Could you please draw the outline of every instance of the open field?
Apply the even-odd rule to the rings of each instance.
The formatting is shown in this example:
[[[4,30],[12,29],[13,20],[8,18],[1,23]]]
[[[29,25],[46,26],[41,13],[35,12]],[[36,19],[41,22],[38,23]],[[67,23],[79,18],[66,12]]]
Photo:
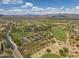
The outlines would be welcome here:
[[[42,58],[59,58],[61,57],[56,54],[49,54],[51,53],[42,55]]]
[[[57,39],[62,41],[66,41],[66,31],[67,30],[63,29],[63,27],[56,27],[51,30],[53,34]]]

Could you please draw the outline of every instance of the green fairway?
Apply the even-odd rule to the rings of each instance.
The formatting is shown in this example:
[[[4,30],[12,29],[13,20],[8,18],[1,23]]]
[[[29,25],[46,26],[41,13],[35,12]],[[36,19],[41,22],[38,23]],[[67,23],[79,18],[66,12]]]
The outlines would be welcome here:
[[[60,58],[60,56],[56,54],[52,54],[54,53],[50,54],[46,54],[42,55],[42,58]]]
[[[66,37],[66,30],[61,27],[54,27],[52,30],[52,32],[56,39],[63,41],[65,41]]]

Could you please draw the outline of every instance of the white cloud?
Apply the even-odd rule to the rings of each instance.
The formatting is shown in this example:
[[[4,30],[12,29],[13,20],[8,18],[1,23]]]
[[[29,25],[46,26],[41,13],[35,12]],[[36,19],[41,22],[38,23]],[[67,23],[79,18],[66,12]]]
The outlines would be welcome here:
[[[8,9],[10,10],[8,10],[0,9],[0,14],[3,14],[8,15],[6,14],[11,15],[21,15],[32,14],[36,14],[41,15],[52,14],[63,13],[67,13],[71,14],[69,13],[74,14],[79,14],[79,11],[78,6],[76,6],[72,8],[67,8],[63,7],[57,8],[50,7],[44,8],[40,8],[35,6],[31,3],[27,3],[24,5],[25,7],[17,9],[19,8]]]
[[[34,12],[41,12],[45,10],[42,8],[37,7],[33,7],[32,10]]]
[[[1,3],[6,4],[20,4],[24,2],[21,0],[2,0]]]
[[[79,9],[79,6],[76,6],[75,9]]]
[[[28,2],[26,2],[25,5],[24,5],[20,7],[27,8],[32,8],[33,6],[33,4]]]
[[[5,14],[12,15],[21,15],[26,13],[28,11],[21,9],[12,9],[5,11]]]
[[[12,9],[7,9],[9,10],[2,9],[4,10],[0,9],[0,14],[5,15],[23,15],[30,14],[30,10],[22,9],[14,8]]]
[[[79,6],[76,6],[72,8],[64,8],[66,7],[56,8],[50,7],[46,8],[42,8],[36,7],[31,10],[36,14],[44,15],[49,14],[54,14],[61,13],[74,14],[79,14]]]
[[[0,14],[4,14],[2,13],[6,10],[3,9],[0,9]]]
[[[0,11],[4,11],[4,9],[0,9]]]
[[[59,12],[61,11],[57,8],[50,8],[52,7],[45,8],[33,7],[32,10],[32,12],[35,12],[33,13],[42,15],[49,14],[54,14]]]

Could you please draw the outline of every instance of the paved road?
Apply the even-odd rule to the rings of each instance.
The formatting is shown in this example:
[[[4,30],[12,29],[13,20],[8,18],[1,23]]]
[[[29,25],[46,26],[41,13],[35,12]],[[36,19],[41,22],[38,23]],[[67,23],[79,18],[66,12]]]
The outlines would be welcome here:
[[[14,43],[9,35],[10,29],[10,27],[6,29],[3,33],[4,38],[6,41],[9,47],[11,48],[14,55],[14,57],[18,58],[22,58],[24,56],[22,56],[17,48],[16,44]]]

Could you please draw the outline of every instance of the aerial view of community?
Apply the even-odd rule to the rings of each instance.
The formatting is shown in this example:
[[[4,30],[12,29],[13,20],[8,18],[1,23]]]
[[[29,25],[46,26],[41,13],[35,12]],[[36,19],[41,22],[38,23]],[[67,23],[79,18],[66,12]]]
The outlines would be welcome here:
[[[0,58],[79,58],[79,0],[0,0]]]

